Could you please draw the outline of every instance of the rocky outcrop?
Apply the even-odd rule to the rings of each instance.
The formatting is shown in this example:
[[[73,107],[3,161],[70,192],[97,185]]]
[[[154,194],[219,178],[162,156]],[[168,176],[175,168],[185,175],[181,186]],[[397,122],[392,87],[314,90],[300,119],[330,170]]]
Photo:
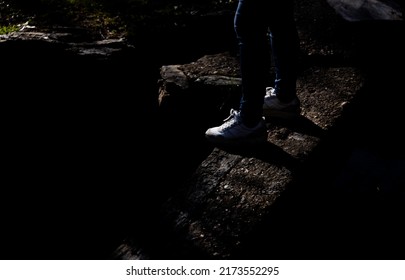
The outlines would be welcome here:
[[[399,227],[403,208],[403,137],[399,128],[403,122],[402,105],[394,100],[402,81],[397,66],[403,66],[403,44],[399,40],[403,25],[351,25],[335,13],[327,3],[318,1],[299,1],[297,13],[302,52],[298,91],[303,110],[300,118],[289,122],[268,118],[268,143],[253,147],[215,147],[203,140],[205,128],[221,123],[240,98],[240,81],[237,55],[229,51],[205,55],[188,63],[161,65],[157,88],[154,65],[149,62],[154,53],[139,53],[124,40],[107,40],[89,37],[82,29],[58,28],[51,31],[38,31],[27,26],[22,31],[0,36],[2,83],[12,87],[2,89],[5,98],[7,122],[6,139],[8,151],[6,173],[10,178],[4,188],[10,191],[4,210],[21,209],[19,216],[3,221],[6,228],[13,229],[4,241],[15,247],[1,252],[9,258],[38,258],[39,251],[46,258],[93,258],[109,256],[112,247],[116,259],[202,259],[263,258],[267,259],[332,258],[366,258],[378,256],[374,248],[379,247],[386,256],[402,250],[403,229]],[[351,157],[353,146],[361,146],[361,152],[356,151]],[[380,200],[381,193],[388,194],[389,200]],[[383,37],[375,42],[375,30]],[[381,98],[382,91],[392,98]],[[368,192],[358,192],[359,185]],[[364,165],[364,158],[373,162]],[[123,232],[127,238],[121,241]]]
[[[233,258],[233,252],[241,246],[243,238],[256,227],[291,185],[296,184],[300,173],[306,168],[314,154],[328,152],[320,147],[326,143],[353,100],[362,88],[364,77],[357,69],[349,67],[312,67],[303,72],[298,82],[299,96],[302,101],[303,114],[299,119],[289,123],[268,119],[269,134],[267,143],[261,146],[232,148],[218,147],[205,159],[182,189],[182,193],[171,198],[165,205],[163,211],[166,215],[166,223],[182,238],[183,244],[173,244],[170,252],[179,252],[175,247],[184,247],[179,251],[188,254],[184,244],[210,258]],[[221,65],[234,65],[235,58],[226,53],[204,57],[188,65],[163,66],[161,70],[162,78],[160,93],[161,106],[177,106],[176,98],[182,99],[188,95],[186,104],[214,104],[209,110],[211,115],[221,115],[220,108],[231,108],[230,100],[238,100],[240,80],[233,75],[239,71],[230,66],[228,75],[207,61],[221,61]],[[181,114],[182,106],[171,109]],[[229,90],[224,92],[224,85]]]
[[[33,47],[40,43],[44,45],[52,45],[53,48],[58,48],[73,55],[92,57],[99,59],[108,59],[118,53],[126,52],[124,51],[133,47],[122,38],[114,39],[94,39],[86,32],[88,31],[79,28],[61,27],[57,27],[50,30],[38,30],[33,26],[25,25],[18,31],[7,34],[0,35],[0,41],[2,50],[6,52],[9,44],[15,47],[20,46],[27,49]]]
[[[162,233],[153,236],[146,247],[135,237],[126,239],[115,252],[117,258],[142,259],[297,259],[351,258],[378,256],[369,246],[371,238],[385,236],[385,229],[374,230],[376,221],[384,223],[392,234],[398,230],[395,220],[400,216],[400,201],[404,199],[404,191],[399,170],[404,170],[404,165],[396,160],[392,164],[401,166],[397,171],[368,175],[381,182],[396,173],[392,187],[391,198],[382,203],[381,196],[375,195],[376,186],[366,179],[363,167],[368,165],[352,155],[353,145],[357,146],[372,146],[371,153],[380,146],[367,118],[374,115],[370,110],[379,106],[374,96],[386,83],[373,78],[383,64],[387,70],[386,60],[370,65],[375,56],[362,38],[372,39],[373,25],[351,25],[322,3],[299,2],[297,20],[302,41],[301,49],[303,53],[302,68],[297,83],[303,111],[300,118],[289,122],[267,118],[268,142],[264,145],[245,147],[214,147],[185,181],[171,194],[162,207],[160,224],[153,230]],[[220,124],[231,108],[237,106],[240,95],[240,83],[237,57],[227,52],[202,57],[188,64],[162,66],[160,70],[159,103],[163,116],[172,120],[171,128],[180,126],[182,135],[191,135],[191,127],[181,125],[185,119],[172,116],[187,116],[193,111],[193,125],[199,126],[201,136],[207,127]],[[378,27],[387,32],[384,38],[395,41],[398,26],[384,25]],[[358,176],[362,177],[370,192],[364,193],[358,189]],[[395,56],[401,60],[403,56],[395,47]],[[383,248],[384,241],[373,243],[379,248]],[[399,234],[394,234],[393,245],[399,240]],[[397,81],[389,84],[391,89],[396,88]],[[352,240],[353,235],[368,237]],[[380,75],[384,81],[390,75]],[[388,221],[383,218],[394,213]],[[346,160],[353,163],[345,167]]]
[[[401,1],[385,1],[369,0],[365,1],[333,0],[326,1],[344,18],[349,21],[377,20],[403,20],[403,12],[401,9]]]

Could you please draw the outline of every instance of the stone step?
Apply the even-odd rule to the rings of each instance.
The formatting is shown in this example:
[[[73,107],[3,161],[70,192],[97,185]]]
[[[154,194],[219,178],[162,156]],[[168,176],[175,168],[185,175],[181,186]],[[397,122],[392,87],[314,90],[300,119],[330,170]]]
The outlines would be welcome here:
[[[211,258],[232,258],[234,250],[240,246],[244,237],[256,227],[274,206],[279,199],[296,182],[298,174],[306,167],[320,148],[331,136],[335,127],[339,126],[339,122],[350,109],[350,105],[363,86],[364,78],[360,71],[352,67],[321,67],[315,66],[303,71],[298,80],[298,94],[302,102],[302,114],[299,119],[289,122],[281,122],[275,119],[267,119],[268,131],[268,141],[265,145],[235,148],[215,147],[177,194],[171,197],[164,206],[162,212],[166,214],[164,221],[184,243],[180,244],[176,243],[170,251],[185,257],[195,250],[204,256]],[[184,105],[178,104],[197,104],[192,109],[202,113],[206,109],[205,105],[211,102],[210,114],[219,116],[223,108],[232,106],[232,101],[237,100],[240,93],[240,79],[236,76],[237,71],[234,57],[226,53],[214,55],[208,55],[188,65],[162,66],[162,78],[160,92],[160,103],[166,108],[172,106],[170,111],[180,113]],[[181,248],[180,253],[175,247]],[[219,117],[216,121],[220,123]]]

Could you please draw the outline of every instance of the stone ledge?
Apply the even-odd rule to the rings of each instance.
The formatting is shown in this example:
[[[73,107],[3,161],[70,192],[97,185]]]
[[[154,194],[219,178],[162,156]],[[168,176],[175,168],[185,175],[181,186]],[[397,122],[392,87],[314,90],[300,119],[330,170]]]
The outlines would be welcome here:
[[[310,160],[312,156],[337,123],[362,87],[363,77],[359,71],[350,67],[312,67],[301,73],[298,82],[299,97],[302,101],[302,116],[294,122],[281,122],[274,119],[266,119],[269,131],[267,144],[254,147],[236,148],[215,147],[212,152],[200,165],[182,188],[165,203],[162,210],[167,227],[173,230],[173,239],[179,242],[169,241],[164,250],[171,252],[169,258],[182,258],[195,254],[209,258],[232,258],[234,251],[243,244],[243,238],[257,226],[296,179],[296,175]],[[162,67],[160,86],[160,106],[179,106],[170,110],[165,109],[165,113],[169,115],[174,112],[179,114],[187,108],[186,104],[199,104],[203,107],[194,106],[192,110],[207,110],[206,104],[211,104],[209,109],[210,115],[218,116],[213,122],[221,123],[220,115],[226,113],[226,109],[220,112],[221,108],[232,106],[230,100],[238,100],[240,81],[239,77],[232,74],[211,75],[222,71],[211,65],[206,57],[185,66],[177,65]],[[234,65],[234,57],[222,54],[208,56],[211,60],[215,60],[215,56],[224,64]],[[210,125],[211,119],[200,122],[207,127]],[[230,73],[237,73],[237,69],[232,68]],[[226,58],[231,61],[225,62]]]

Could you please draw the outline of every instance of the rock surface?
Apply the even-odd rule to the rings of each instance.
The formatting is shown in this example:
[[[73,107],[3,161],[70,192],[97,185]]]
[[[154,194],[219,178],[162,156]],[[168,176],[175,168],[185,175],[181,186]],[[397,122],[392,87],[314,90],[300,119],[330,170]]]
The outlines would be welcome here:
[[[368,0],[364,1],[336,0],[327,0],[328,3],[344,18],[349,21],[376,20],[403,20],[403,15],[400,4],[396,1],[388,1]]]
[[[214,147],[187,180],[178,183],[177,191],[169,197],[160,210],[160,216],[151,227],[161,234],[153,235],[149,245],[142,246],[139,239],[129,236],[116,251],[116,258],[143,259],[270,259],[379,258],[389,237],[391,246],[400,246],[397,219],[402,216],[404,196],[404,172],[403,149],[384,151],[396,154],[389,165],[396,167],[377,176],[367,174],[380,182],[393,175],[391,184],[374,185],[371,181],[360,181],[362,169],[381,147],[382,134],[377,140],[368,138],[372,133],[367,128],[373,121],[365,118],[379,103],[373,97],[385,81],[389,81],[389,88],[398,90],[398,81],[388,74],[380,75],[381,81],[373,80],[380,66],[393,71],[391,62],[376,60],[376,64],[369,66],[376,53],[362,49],[371,47],[373,23],[364,25],[349,24],[326,5],[309,1],[300,3],[297,18],[302,44],[302,69],[298,81],[298,94],[302,102],[302,116],[291,123],[267,118],[269,136],[266,145],[251,147]],[[214,55],[208,55],[188,64],[162,66],[159,101],[164,116],[180,122],[171,125],[174,129],[183,119],[172,116],[186,116],[194,113],[193,123],[201,127],[201,136],[205,128],[218,124],[237,103],[240,92],[237,57],[227,52]],[[378,29],[385,30],[384,44],[396,39],[402,27],[398,25],[376,25]],[[392,58],[403,61],[403,52],[396,48]],[[398,249],[388,254],[394,258],[402,255]],[[385,226],[375,229],[374,223],[381,223]],[[383,157],[380,164],[388,164],[387,158]],[[394,115],[399,119],[404,117],[397,111]]]

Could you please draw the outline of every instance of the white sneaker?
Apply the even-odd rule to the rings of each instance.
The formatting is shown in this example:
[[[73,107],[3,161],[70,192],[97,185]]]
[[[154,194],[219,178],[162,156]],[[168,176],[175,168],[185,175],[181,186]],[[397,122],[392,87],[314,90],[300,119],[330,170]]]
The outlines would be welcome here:
[[[211,142],[220,144],[241,143],[241,144],[246,143],[252,144],[266,142],[268,134],[267,133],[267,127],[263,118],[255,127],[250,128],[244,125],[241,121],[239,112],[233,109],[231,109],[229,117],[225,119],[223,124],[217,127],[213,127],[208,129],[205,134],[206,138]]]
[[[294,118],[300,115],[301,111],[300,104],[298,98],[294,98],[291,102],[285,103],[279,100],[274,92],[274,88],[270,87],[266,87],[266,94],[264,98],[263,111],[263,115],[266,117],[275,117],[289,119]]]

